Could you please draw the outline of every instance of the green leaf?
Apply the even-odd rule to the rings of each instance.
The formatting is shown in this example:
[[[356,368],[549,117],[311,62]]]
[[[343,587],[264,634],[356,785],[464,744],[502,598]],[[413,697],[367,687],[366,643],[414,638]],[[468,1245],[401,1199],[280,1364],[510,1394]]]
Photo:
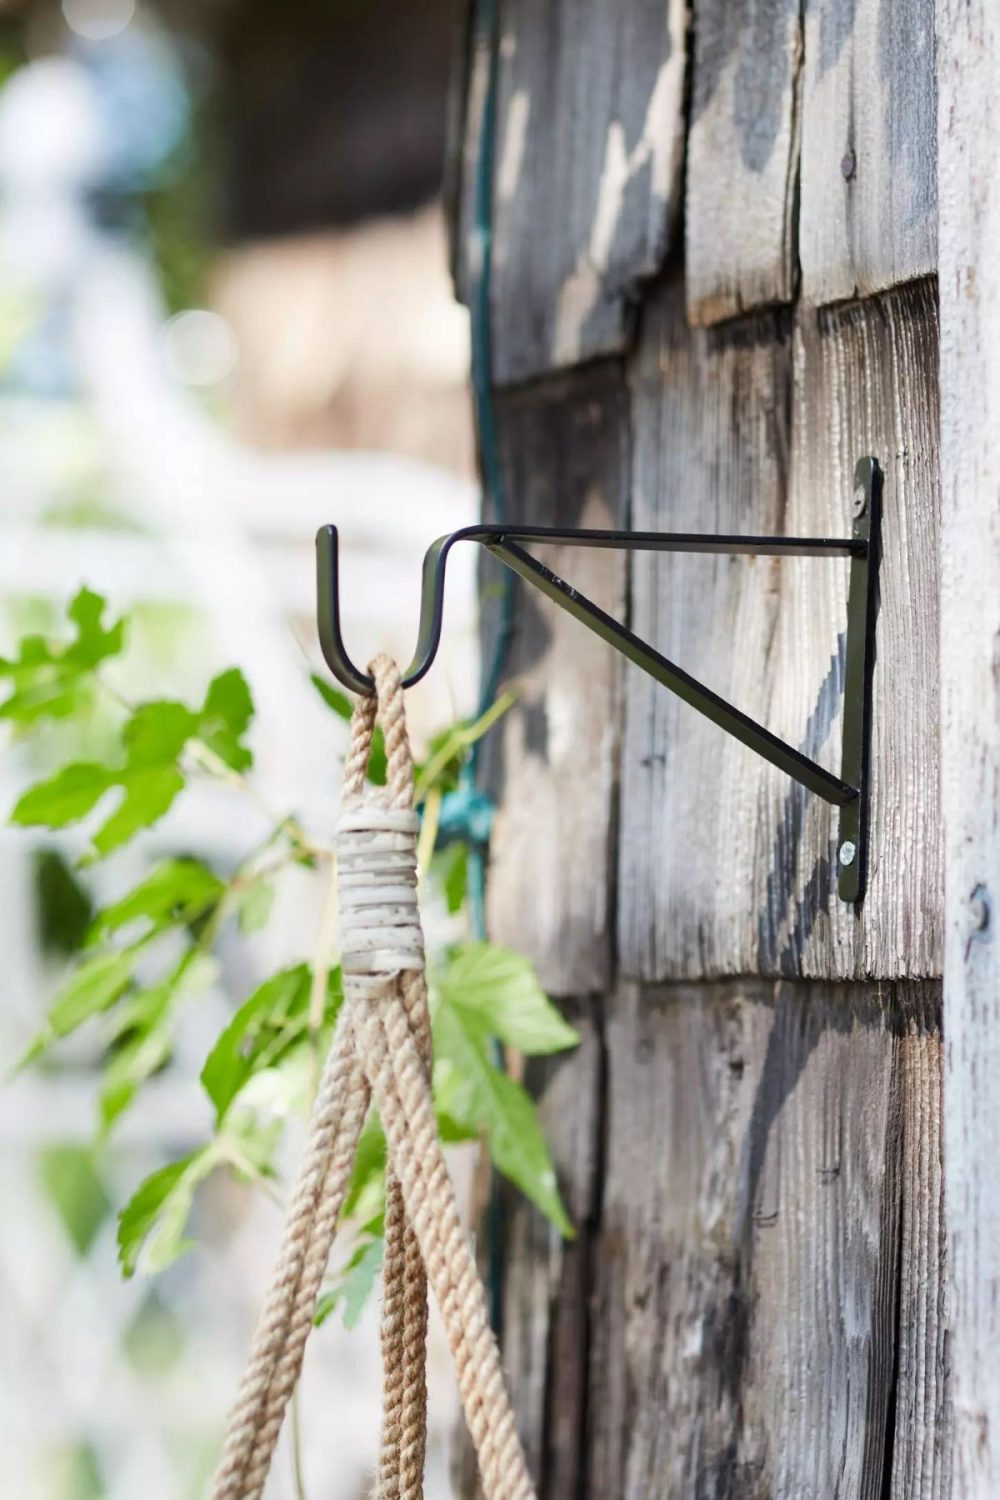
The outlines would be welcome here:
[[[310,967],[304,963],[281,971],[262,983],[237,1011],[217,1040],[203,1067],[201,1081],[216,1110],[217,1124],[221,1122],[239,1093],[254,1075],[275,1067],[307,1035],[312,976]],[[325,1026],[331,1026],[341,1003],[340,969],[334,969],[329,976]]]
[[[439,994],[442,1002],[483,1023],[493,1035],[529,1056],[555,1053],[578,1044],[580,1035],[566,1023],[544,993],[529,961],[511,949],[489,942],[468,942],[455,948],[437,979]]]
[[[178,762],[187,742],[199,733],[215,754],[237,769],[244,769],[251,761],[250,753],[239,741],[252,716],[252,702],[243,676],[235,669],[213,679],[202,708],[197,715],[180,702],[160,699],[139,705],[129,717],[122,732],[124,755],[123,764],[117,767],[85,763],[71,765],[24,793],[13,811],[13,820],[23,824],[62,827],[90,813],[105,792],[115,787],[122,793],[116,807],[93,837],[94,858],[105,856],[157,822],[169,809],[185,783]],[[84,618],[93,610],[89,604],[82,611]]]
[[[221,1122],[231,1102],[254,1072],[275,1062],[282,1048],[274,1045],[277,1038],[297,1039],[303,1029],[301,1025],[290,1028],[290,1023],[303,1016],[308,1005],[310,970],[305,963],[281,971],[262,983],[239,1008],[216,1041],[202,1069],[201,1082],[216,1109],[217,1124]],[[294,1029],[294,1038],[288,1037],[289,1029]]]
[[[186,924],[203,915],[215,905],[225,890],[225,885],[208,867],[198,860],[187,858],[164,861],[122,898],[100,911],[93,922],[93,935],[101,936],[137,921],[147,919],[153,929],[172,924]]]
[[[342,720],[349,722],[353,712],[353,704],[346,694],[334,688],[322,677],[316,673],[310,673],[310,681],[325,704]]]
[[[124,1277],[131,1278],[140,1267],[143,1274],[151,1276],[161,1272],[189,1248],[192,1242],[183,1238],[196,1189],[222,1162],[222,1153],[218,1142],[212,1142],[193,1153],[153,1173],[141,1184],[119,1216],[118,1239],[119,1260]]]
[[[37,678],[9,695],[0,707],[0,717],[25,726],[31,725],[44,718],[64,719],[81,710],[87,695],[76,677],[68,678],[60,672],[45,679]]]
[[[321,1326],[339,1305],[343,1304],[343,1320],[345,1328],[352,1330],[358,1326],[366,1304],[377,1282],[383,1263],[384,1243],[381,1233],[374,1237],[364,1239],[355,1250],[334,1285],[319,1298],[314,1318],[315,1326]]]
[[[435,853],[432,862],[432,870],[444,893],[448,913],[454,916],[461,910],[467,898],[468,886],[468,858],[466,844],[456,841]]]
[[[142,945],[138,944],[125,950],[98,954],[79,965],[58,992],[50,1009],[43,1028],[18,1064],[20,1069],[34,1061],[56,1041],[70,1034],[88,1019],[104,1011],[117,1001],[131,982]]]
[[[387,1147],[383,1130],[377,1111],[372,1106],[367,1117],[359,1139],[351,1180],[342,1210],[342,1218],[358,1217],[366,1219],[381,1211],[384,1205],[384,1176],[387,1157]]]
[[[77,628],[76,639],[64,650],[63,661],[80,670],[91,670],[101,662],[120,653],[124,644],[124,621],[120,620],[109,628],[105,627],[103,620],[106,604],[106,599],[83,586],[68,607],[68,616]]]
[[[237,892],[235,903],[240,930],[246,936],[261,930],[266,926],[272,909],[275,893],[273,885],[265,881],[256,879],[244,889]]]
[[[462,1130],[481,1129],[485,1132],[494,1164],[535,1204],[566,1238],[572,1238],[574,1231],[561,1202],[555,1172],[533,1101],[519,1084],[493,1066],[489,1056],[489,1043],[479,1019],[447,1004],[439,1004],[434,1015],[435,1064],[434,1069],[434,1094],[440,1110]]]
[[[184,779],[175,762],[193,720],[181,704],[155,703],[141,706],[125,727],[126,764],[118,769],[94,763],[73,763],[23,793],[10,816],[13,822],[27,826],[65,827],[90,813],[106,792],[116,787],[123,792],[118,805],[92,838],[96,854],[104,856],[162,818],[184,786]]]
[[[141,1085],[167,1062],[172,1052],[175,1013],[181,1002],[205,991],[214,979],[217,966],[213,959],[190,948],[175,969],[162,983],[130,996],[119,1008],[116,1016],[114,1049],[102,1077],[100,1100],[101,1133],[106,1134],[131,1103]]]
[[[249,687],[242,673],[234,667],[218,675],[209,686],[198,722],[198,734],[211,750],[236,771],[245,771],[252,763],[252,753],[241,741],[253,718],[254,706]]]
[[[117,808],[93,836],[93,846],[99,856],[104,856],[126,843],[137,833],[155,824],[169,809],[184,786],[184,778],[174,764],[143,769],[119,779],[125,793]]]
[[[69,1143],[59,1143],[42,1148],[38,1161],[38,1175],[58,1213],[64,1228],[79,1256],[86,1255],[93,1243],[101,1226],[112,1207],[99,1171],[93,1147]]]
[[[129,841],[139,832],[154,825],[169,809],[184,786],[184,778],[177,763],[187,741],[198,729],[198,719],[183,704],[170,700],[158,700],[139,705],[124,727],[125,766],[108,774],[111,783],[121,788],[123,795],[115,810],[93,836],[93,845],[97,856],[105,856]]]
[[[38,847],[33,854],[34,895],[37,913],[38,942],[42,953],[45,957],[77,958],[86,941],[92,925],[94,908],[91,896],[59,849]]]
[[[439,1135],[442,1143],[447,1145],[467,1143],[478,1139],[480,1135],[480,1129],[478,1125],[464,1125],[455,1120],[435,1098],[435,1116]]]
[[[175,763],[189,738],[198,731],[198,719],[184,704],[171,700],[157,700],[141,704],[136,708],[125,725],[123,735],[126,752],[126,769],[137,771]]]
[[[20,797],[11,814],[11,821],[24,826],[42,826],[61,828],[82,818],[94,808],[104,793],[116,783],[114,774],[98,763],[81,762],[68,765],[51,777],[32,786]]]
[[[261,1119],[247,1111],[226,1122],[225,1130],[217,1137],[221,1153],[242,1179],[257,1182],[273,1179],[276,1175],[273,1164],[274,1151],[281,1137],[283,1127],[281,1119]]]
[[[122,621],[107,629],[103,624],[104,600],[84,588],[69,607],[69,618],[76,628],[75,638],[68,643],[50,642],[35,633],[22,637],[17,657],[0,661],[0,675],[11,679],[11,693],[0,706],[0,716],[23,725],[31,725],[44,718],[64,718],[89,705],[93,684],[93,669],[104,660],[119,653],[125,640]]]
[[[387,779],[387,762],[382,729],[380,725],[376,725],[373,733],[367,775],[367,779],[370,784],[376,786],[385,786]]]
[[[166,1063],[171,1053],[172,1035],[169,1020],[173,987],[166,982],[126,1002],[127,1017],[122,1019],[125,1039],[121,1041],[103,1071],[99,1101],[100,1131],[105,1137],[112,1126],[131,1103],[139,1087]]]
[[[257,1067],[241,1086],[224,1117],[227,1128],[232,1121],[246,1118],[281,1123],[293,1115],[306,1115],[311,1103],[314,1078],[314,1056],[302,1025],[298,1041],[282,1048],[277,1061],[268,1066]]]

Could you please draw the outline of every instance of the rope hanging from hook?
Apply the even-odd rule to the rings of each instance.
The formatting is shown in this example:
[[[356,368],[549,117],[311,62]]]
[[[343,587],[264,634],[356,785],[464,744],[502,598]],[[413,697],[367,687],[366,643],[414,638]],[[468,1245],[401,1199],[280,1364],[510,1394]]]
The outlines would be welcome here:
[[[277,1260],[230,1421],[212,1491],[212,1500],[260,1500],[283,1418],[301,1369],[305,1347],[367,1110],[373,1101],[385,1130],[389,1161],[381,1339],[384,1396],[377,1500],[421,1500],[426,1436],[427,1282],[437,1298],[457,1373],[460,1397],[479,1460],[485,1500],[535,1500],[488,1316],[486,1297],[460,1216],[436,1130],[430,1084],[431,1036],[416,886],[417,816],[413,808],[413,773],[398,668],[383,655],[371,664],[377,697],[359,699],[352,721],[337,839],[344,1004],[318,1092],[307,1143]],[[387,755],[387,785],[382,791],[366,787],[365,776],[376,718],[381,718]]]

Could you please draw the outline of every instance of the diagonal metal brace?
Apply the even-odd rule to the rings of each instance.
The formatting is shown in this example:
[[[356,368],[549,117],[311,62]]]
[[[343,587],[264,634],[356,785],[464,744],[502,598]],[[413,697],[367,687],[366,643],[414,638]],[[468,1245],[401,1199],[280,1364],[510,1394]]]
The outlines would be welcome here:
[[[852,533],[848,538],[773,537],[484,525],[465,527],[434,542],[425,554],[418,639],[414,656],[402,679],[406,688],[422,680],[432,665],[440,645],[447,560],[455,544],[475,541],[640,668],[758,754],[841,811],[838,845],[839,894],[844,901],[859,902],[864,889],[872,667],[876,605],[881,472],[875,458],[864,458],[856,465]],[[644,641],[524,549],[531,542],[577,547],[709,554],[850,559],[841,772],[838,777],[726,701]],[[336,679],[359,694],[372,694],[375,682],[351,660],[344,645],[340,621],[337,529],[332,525],[321,528],[317,536],[318,630],[324,657]]]

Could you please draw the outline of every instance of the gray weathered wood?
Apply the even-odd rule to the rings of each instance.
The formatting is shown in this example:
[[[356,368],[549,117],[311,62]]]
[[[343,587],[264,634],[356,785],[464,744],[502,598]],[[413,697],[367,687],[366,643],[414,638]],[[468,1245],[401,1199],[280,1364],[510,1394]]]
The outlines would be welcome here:
[[[663,263],[678,210],[683,152],[686,7],[683,0],[620,0],[615,4],[579,4],[577,0],[503,0],[494,179],[493,283],[493,355],[496,380],[503,385],[625,347],[628,305],[638,283]]]
[[[507,1271],[503,1313],[504,1361],[515,1397],[515,1410],[532,1473],[546,1500],[572,1500],[580,1493],[585,1451],[591,1261],[602,1187],[602,1080],[604,1065],[599,1004],[589,1001],[564,1007],[564,1012],[581,1033],[581,1045],[575,1052],[529,1063],[524,1082],[538,1100],[540,1116],[552,1149],[561,1191],[577,1235],[572,1241],[564,1241],[514,1189],[504,1188],[504,1254]]]
[[[938,0],[941,306],[942,538],[944,565],[941,608],[943,801],[946,832],[945,887],[945,984],[948,1061],[945,1085],[947,1198],[953,1302],[952,1349],[956,1438],[955,1500],[990,1500],[1000,1492],[1000,1175],[996,1158],[1000,1139],[1000,599],[1000,181],[996,143],[1000,135],[1000,12],[994,0]]]
[[[909,1031],[936,1055],[935,985],[886,990],[806,984],[768,986],[750,981],[646,991],[626,987],[608,1024],[607,1153],[591,1357],[591,1410],[595,1412],[587,1496],[642,1500],[654,1495],[680,1500],[875,1500],[888,1493],[945,1500],[939,1470],[912,1466],[893,1446],[893,1396],[907,1416],[907,1442],[921,1453],[933,1453],[935,1411],[944,1375],[938,1305],[940,1239],[924,1221],[940,1214],[940,1172],[902,1175],[913,1155],[934,1155],[921,1114],[934,1090],[914,1083]],[[896,1355],[899,1317],[911,1317],[901,1362]],[[909,1207],[910,1187],[927,1201],[920,1214]]]
[[[490,739],[488,774],[499,803],[492,840],[488,890],[490,935],[531,956],[549,993],[562,996],[598,992],[611,972],[610,860],[618,748],[620,660],[566,613],[533,590],[518,588],[516,636],[505,667],[519,699]],[[621,526],[627,502],[628,456],[627,405],[619,366],[612,362],[592,366],[572,380],[558,379],[497,400],[498,429],[503,455],[509,513],[534,524],[593,527]],[[622,615],[627,563],[622,553],[548,547],[543,554],[551,566],[609,612]]]
[[[510,0],[504,12],[494,318],[499,386],[576,362],[576,367],[497,395],[511,515],[530,521],[824,535],[849,533],[854,461],[874,453],[885,472],[868,894],[857,914],[836,899],[836,814],[600,646],[573,621],[524,594],[512,667],[523,697],[488,752],[499,808],[489,894],[491,933],[533,955],[553,992],[577,996],[586,1038],[581,1054],[533,1069],[567,1193],[585,1233],[565,1248],[515,1195],[506,1195],[505,1353],[540,1496],[563,1500],[951,1500],[941,1101],[942,840],[938,785],[939,466],[933,150],[929,150],[928,0],[805,0],[804,54],[798,0],[695,0],[686,267],[649,280],[668,247],[628,258],[639,340],[624,364],[584,362],[595,352],[625,348],[623,288],[576,258],[591,234],[607,161],[609,27],[624,63],[637,39],[637,8]],[[950,1185],[979,1211],[971,1243],[952,1220],[962,1311],[961,1500],[1000,1493],[995,1309],[984,1299],[1000,1272],[1000,1195],[991,1191],[993,1143],[1000,1135],[978,1017],[1000,1021],[993,921],[999,703],[993,617],[981,602],[1000,562],[976,537],[995,538],[1000,403],[984,341],[951,436],[966,443],[975,526],[950,499],[963,570],[953,578],[951,658],[955,898],[949,941],[962,984],[949,1085],[959,1102],[949,1135]],[[566,551],[553,565],[690,671],[833,770],[839,768],[847,566],[839,561],[634,556],[630,562]],[[1000,301],[1000,271],[976,264],[995,240],[983,154],[983,183],[962,198],[951,272],[955,370],[978,282]],[[794,308],[799,124],[808,118],[802,189],[806,295]],[[581,266],[598,292],[572,339],[558,332]],[[653,74],[649,64],[609,86],[641,119]],[[975,39],[956,0],[939,0],[967,54]],[[971,669],[961,666],[960,640],[980,628]],[[826,156],[848,118],[854,134],[831,157]],[[991,724],[963,746],[961,723]],[[970,752],[977,775],[957,785]]]
[[[766,305],[791,301],[794,289],[799,94],[802,51],[799,0],[695,0],[694,69],[687,169],[686,211],[687,304],[691,322],[706,325]]]
[[[805,0],[805,75],[802,101],[801,194],[799,237],[803,300],[817,304],[868,294],[936,271],[936,104],[934,0]]]
[[[899,1045],[904,1129],[901,1175],[902,1213],[897,1374],[892,1483],[889,1500],[911,1500],[915,1497],[950,1497],[952,1465],[945,1284],[946,1247],[942,1149],[942,1080],[944,1060],[940,1026],[933,1006],[914,1006]]]
[[[811,535],[848,534],[854,460],[875,453],[886,472],[875,691],[869,891],[859,916],[836,898],[836,813],[637,672],[627,672],[622,771],[619,937],[622,972],[650,979],[759,972],[845,978],[936,976],[941,964],[936,648],[938,530],[936,316],[933,285],[923,282],[858,306],[801,315],[790,338],[770,315],[706,333],[685,330],[677,287],[668,287],[648,310],[634,378],[634,525],[652,529],[753,530]],[[631,611],[635,628],[742,708],[834,770],[838,768],[847,566],[816,560],[702,560],[684,557],[635,559]]]
[[[468,305],[472,296],[469,272],[469,256],[475,219],[474,196],[477,156],[481,146],[483,111],[489,76],[488,50],[475,25],[472,0],[454,0],[450,73],[446,107],[446,131],[441,194],[448,235],[450,270],[458,299]]]

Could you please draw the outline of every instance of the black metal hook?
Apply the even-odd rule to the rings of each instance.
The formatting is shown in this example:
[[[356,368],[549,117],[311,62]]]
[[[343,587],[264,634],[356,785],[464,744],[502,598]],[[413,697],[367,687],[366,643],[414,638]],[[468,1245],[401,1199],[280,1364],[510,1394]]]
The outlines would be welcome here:
[[[840,894],[845,900],[859,900],[864,880],[864,831],[876,582],[881,472],[875,458],[864,458],[856,465],[853,534],[848,538],[772,537],[483,525],[466,527],[435,540],[424,555],[418,638],[414,656],[403,675],[404,688],[419,682],[431,667],[440,645],[447,560],[452,548],[461,541],[475,541],[654,678],[750,748],[828,802],[842,809],[839,844]],[[623,626],[524,549],[521,542],[592,548],[738,555],[851,559],[845,682],[844,736],[839,778],[727,702]],[[344,644],[340,621],[338,534],[331,524],[317,533],[318,631],[324,658],[335,677],[346,687],[365,696],[374,692],[374,680],[351,660]]]

